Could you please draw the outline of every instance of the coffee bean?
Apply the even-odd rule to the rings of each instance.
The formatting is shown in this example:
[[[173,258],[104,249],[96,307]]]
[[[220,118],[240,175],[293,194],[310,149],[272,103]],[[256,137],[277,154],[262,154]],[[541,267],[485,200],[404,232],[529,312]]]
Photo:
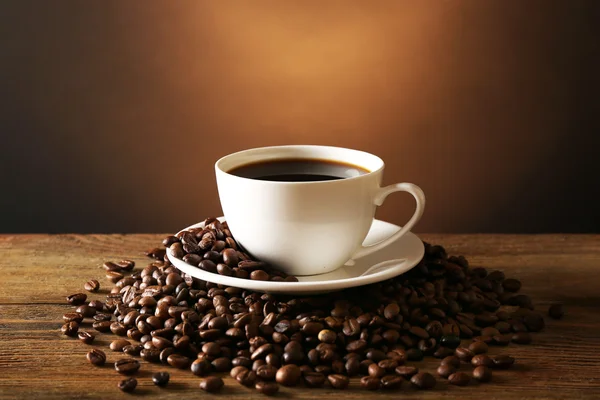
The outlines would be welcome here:
[[[189,367],[190,363],[190,359],[182,355],[176,354],[172,354],[168,356],[167,361],[170,366],[180,369],[185,369]]]
[[[480,354],[487,353],[488,349],[488,348],[487,344],[481,341],[478,341],[471,343],[468,348],[474,355]]]
[[[349,385],[349,379],[347,376],[340,374],[332,374],[327,377],[327,378],[330,384],[334,389],[338,389],[341,390],[346,389]]]
[[[131,375],[136,373],[140,369],[140,364],[137,360],[129,358],[120,359],[115,362],[114,366],[116,371],[121,374],[127,375]]]
[[[380,381],[381,385],[382,388],[388,390],[393,390],[398,389],[401,387],[403,380],[400,376],[392,375],[387,375],[383,377],[382,377]]]
[[[347,336],[354,336],[359,334],[361,329],[360,325],[356,319],[352,318],[351,318],[343,322],[342,332]]]
[[[131,377],[123,380],[118,383],[118,387],[121,391],[129,393],[134,391],[137,386],[137,381],[135,378]]]
[[[513,357],[505,355],[497,355],[492,357],[493,364],[491,365],[493,368],[502,369],[508,369],[514,364],[515,360]]]
[[[374,363],[368,366],[368,375],[374,377],[378,378],[382,378],[386,373],[385,369],[381,368],[378,364]]]
[[[550,306],[548,310],[548,314],[551,318],[556,319],[560,319],[563,317],[564,313],[563,305],[559,303],[555,303]]]
[[[225,357],[219,357],[212,361],[211,364],[213,368],[216,372],[225,372],[230,370],[231,368],[231,361],[229,358]]]
[[[501,346],[505,346],[509,344],[511,340],[511,336],[509,335],[500,335],[492,337],[491,345]]]
[[[273,396],[278,393],[279,389],[279,385],[277,383],[273,382],[264,382],[260,381],[262,382],[257,382],[255,385],[255,389],[262,394],[269,396]]]
[[[229,248],[222,250],[222,255],[224,263],[228,265],[230,267],[235,267],[238,265],[239,259],[235,250],[230,248]]]
[[[363,376],[360,381],[361,387],[367,390],[377,390],[379,389],[381,385],[381,381],[379,378],[368,376]]]
[[[411,383],[417,388],[426,390],[431,389],[436,386],[436,379],[430,374],[421,372],[414,375],[410,378]]]
[[[424,357],[423,352],[420,350],[415,348],[411,348],[406,351],[407,360],[412,361],[421,361]]]
[[[277,371],[276,376],[276,381],[280,384],[286,386],[295,386],[300,378],[301,372],[297,365],[290,364],[282,367]]]
[[[453,385],[460,386],[467,386],[470,381],[470,376],[467,374],[463,372],[455,372],[448,377],[448,382]]]
[[[511,339],[514,343],[521,344],[530,344],[532,340],[532,335],[527,332],[517,332],[512,335]]]
[[[191,367],[190,367],[193,374],[197,376],[204,376],[209,374],[211,370],[211,365],[209,361],[202,359],[197,359],[192,362]]]
[[[237,382],[244,386],[249,387],[251,387],[255,385],[257,378],[256,373],[253,371],[246,369],[241,371],[240,371],[236,374],[235,378]]]
[[[520,290],[521,286],[521,282],[515,279],[509,278],[510,279],[505,279],[502,283],[502,285],[505,291],[510,292],[517,292]]]
[[[87,353],[86,357],[88,361],[92,364],[96,366],[102,366],[105,364],[106,360],[106,356],[104,352],[98,349],[92,349]]]
[[[124,347],[123,347],[122,351],[126,354],[132,356],[139,356],[141,351],[143,348],[143,346],[139,344],[131,344],[133,345],[128,345]]]
[[[65,313],[63,316],[63,320],[65,323],[74,322],[78,323],[78,324],[82,322],[84,318],[82,314],[75,312],[68,312],[70,313]]]
[[[78,338],[84,343],[90,345],[88,344],[92,344],[95,338],[95,335],[89,332],[85,331],[79,331],[77,334]]]
[[[210,393],[215,393],[221,390],[224,385],[224,381],[219,377],[213,376],[209,376],[203,379],[202,379],[199,385],[200,389]]]
[[[408,331],[412,334],[421,339],[427,339],[430,337],[429,336],[428,332],[424,329],[420,327],[416,326],[414,326]]]
[[[335,343],[336,339],[337,339],[337,335],[334,331],[327,329],[322,329],[318,334],[318,339],[322,342],[331,344]]]
[[[376,365],[388,372],[393,372],[398,365],[398,362],[392,359],[386,359],[381,361]]]
[[[400,312],[400,306],[396,303],[389,303],[384,309],[384,317],[389,320],[392,320],[396,318]]]
[[[493,327],[487,327],[483,329],[482,329],[480,333],[481,333],[481,336],[487,337],[491,337],[496,336],[501,334],[499,330],[497,328]]]
[[[488,382],[491,380],[492,376],[492,372],[488,367],[484,366],[479,366],[475,368],[474,369],[472,374],[475,379],[481,382]]]
[[[450,364],[441,364],[437,369],[437,374],[442,377],[444,378],[448,378],[448,377],[456,372],[456,367]]]
[[[84,284],[84,288],[86,291],[93,292],[97,292],[100,288],[100,284],[97,280],[93,279]]]
[[[77,294],[70,295],[66,297],[67,302],[71,305],[77,306],[78,305],[84,304],[87,299],[87,295],[83,293],[75,293]]]
[[[127,329],[125,325],[121,323],[117,322],[114,322],[110,324],[110,329],[113,334],[120,336],[126,336],[127,332]]]
[[[107,271],[106,273],[106,277],[110,282],[115,283],[124,278],[124,276],[121,272],[113,271]]]
[[[170,374],[167,372],[157,372],[152,375],[152,380],[154,384],[158,386],[163,387],[167,385],[170,379]]]
[[[470,362],[474,355],[472,351],[466,348],[458,348],[455,350],[455,354],[461,361]]]
[[[494,365],[493,359],[484,354],[477,354],[479,355],[474,355],[471,360],[471,364],[475,367],[479,366],[483,366],[490,367]]]
[[[64,335],[68,336],[73,337],[77,336],[79,325],[77,322],[72,321],[65,324],[61,327],[61,331]]]
[[[140,355],[143,360],[154,363],[159,362],[160,358],[161,351],[153,347],[151,348],[145,348],[140,351]]]
[[[459,368],[460,366],[460,359],[456,356],[448,356],[441,361],[441,365],[450,365],[456,368]]]
[[[326,380],[325,374],[314,372],[311,373],[307,373],[303,375],[303,379],[306,386],[310,388],[314,388],[321,387],[323,386]]]
[[[418,368],[411,366],[398,366],[395,370],[396,374],[406,379],[410,379],[411,377],[415,375],[419,372]]]
[[[271,381],[275,380],[277,371],[277,368],[271,365],[264,365],[257,368],[256,373],[257,377],[263,380],[267,381]]]
[[[530,332],[537,332],[543,329],[545,325],[544,319],[543,318],[541,314],[535,313],[531,313],[533,314],[526,315],[523,320],[524,323]]]
[[[269,274],[266,272],[262,270],[255,270],[250,273],[250,279],[253,280],[268,281],[270,278]]]

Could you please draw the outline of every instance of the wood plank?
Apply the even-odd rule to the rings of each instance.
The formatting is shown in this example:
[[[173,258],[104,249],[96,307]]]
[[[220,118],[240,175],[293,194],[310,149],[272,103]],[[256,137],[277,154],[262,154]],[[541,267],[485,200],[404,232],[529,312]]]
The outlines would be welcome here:
[[[493,383],[474,388],[448,387],[441,379],[435,391],[419,392],[406,385],[397,393],[359,391],[356,380],[345,393],[329,389],[282,388],[281,395],[301,399],[319,396],[326,398],[391,397],[480,399],[484,393],[487,398],[559,399],[600,398],[600,284],[596,274],[600,263],[600,235],[422,235],[424,240],[445,245],[450,254],[465,254],[472,264],[505,271],[507,276],[519,278],[523,283],[522,293],[531,294],[538,309],[545,310],[550,302],[559,301],[564,302],[567,313],[562,321],[548,320],[544,331],[534,336],[534,344],[527,346],[512,345],[492,352],[509,354],[517,358],[518,365],[512,370],[495,372]],[[90,299],[103,297],[112,285],[103,279],[102,261],[129,258],[143,266],[149,263],[142,250],[155,246],[164,235],[0,235],[0,272],[2,276],[0,287],[0,398],[77,398],[90,399],[131,397],[118,391],[115,384],[122,378],[109,366],[97,369],[86,362],[85,354],[90,347],[60,334],[61,315],[71,308],[65,304],[64,296],[81,290],[86,279],[97,278],[104,286],[100,293],[90,295]],[[159,365],[144,364],[138,378],[140,386],[136,394],[169,399],[195,395],[210,397],[198,389],[199,379],[188,372]],[[240,398],[264,398],[253,390],[246,389],[228,379],[222,396]],[[155,387],[150,380],[151,371],[168,370],[172,376],[172,382],[166,390]],[[99,335],[97,345],[106,349],[113,335]],[[432,372],[438,364],[433,360],[415,364]],[[105,349],[111,363],[119,357]]]

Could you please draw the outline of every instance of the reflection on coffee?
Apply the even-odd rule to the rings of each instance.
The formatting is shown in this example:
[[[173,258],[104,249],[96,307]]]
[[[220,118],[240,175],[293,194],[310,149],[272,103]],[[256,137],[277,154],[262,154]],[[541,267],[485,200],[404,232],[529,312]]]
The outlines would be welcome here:
[[[304,182],[336,180],[354,177],[369,173],[370,171],[358,166],[347,163],[336,161],[317,159],[275,159],[246,164],[233,169],[227,172],[237,176],[252,179],[269,181],[290,182]]]

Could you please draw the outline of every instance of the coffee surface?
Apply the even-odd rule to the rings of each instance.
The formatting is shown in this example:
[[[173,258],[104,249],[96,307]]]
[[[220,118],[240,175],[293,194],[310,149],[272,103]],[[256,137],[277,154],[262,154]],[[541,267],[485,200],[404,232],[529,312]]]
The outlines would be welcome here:
[[[346,163],[335,161],[316,159],[276,159],[246,164],[232,169],[228,173],[241,177],[259,180],[286,182],[300,182],[323,181],[336,180],[354,177],[369,173],[369,171],[361,167]]]

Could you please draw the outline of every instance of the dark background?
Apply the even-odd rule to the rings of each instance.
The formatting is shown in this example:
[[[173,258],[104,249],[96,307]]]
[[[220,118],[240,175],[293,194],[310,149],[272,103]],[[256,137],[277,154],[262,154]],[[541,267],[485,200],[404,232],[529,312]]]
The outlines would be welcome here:
[[[385,184],[404,180],[420,184],[428,196],[428,207],[417,232],[600,232],[600,182],[595,176],[599,145],[600,5],[598,1],[503,0],[325,1],[202,2],[106,1],[101,2],[5,0],[0,3],[0,232],[170,232],[220,212],[213,170],[214,161],[225,154],[250,147],[281,144],[323,144],[362,149],[380,155],[386,162]],[[376,216],[401,225],[414,207],[408,196],[390,197]]]

